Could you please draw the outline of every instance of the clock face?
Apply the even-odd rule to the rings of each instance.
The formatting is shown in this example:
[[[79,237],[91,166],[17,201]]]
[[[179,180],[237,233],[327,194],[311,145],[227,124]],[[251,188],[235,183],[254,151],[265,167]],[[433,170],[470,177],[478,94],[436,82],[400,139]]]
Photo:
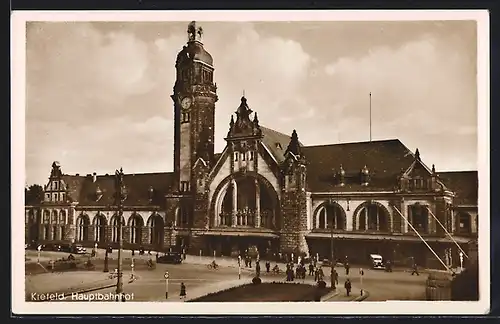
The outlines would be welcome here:
[[[192,99],[190,97],[186,97],[182,99],[181,104],[182,108],[185,109],[189,108],[190,107],[192,103]]]

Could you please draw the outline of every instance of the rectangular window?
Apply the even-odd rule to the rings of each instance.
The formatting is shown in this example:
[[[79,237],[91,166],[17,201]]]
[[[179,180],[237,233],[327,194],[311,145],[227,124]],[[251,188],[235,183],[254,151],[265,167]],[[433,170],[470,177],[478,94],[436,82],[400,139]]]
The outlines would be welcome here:
[[[50,195],[48,192],[46,195],[46,201],[50,201]]]
[[[65,193],[61,193],[61,200],[64,201],[65,201]]]
[[[246,153],[245,152],[241,154],[242,160],[243,161],[245,161]]]
[[[185,192],[189,191],[189,182],[187,181],[181,181],[181,192]]]
[[[181,123],[186,123],[190,122],[190,113],[186,112],[183,112],[181,116]]]
[[[239,153],[237,152],[235,152],[234,155],[234,161],[238,161],[238,157]]]
[[[57,198],[57,193],[55,193],[54,192],[52,201],[57,201],[58,199],[57,200],[58,196]]]
[[[58,190],[58,182],[53,182],[53,186],[54,190]]]
[[[249,153],[249,159],[251,162],[254,158],[254,152],[252,151],[250,152]]]

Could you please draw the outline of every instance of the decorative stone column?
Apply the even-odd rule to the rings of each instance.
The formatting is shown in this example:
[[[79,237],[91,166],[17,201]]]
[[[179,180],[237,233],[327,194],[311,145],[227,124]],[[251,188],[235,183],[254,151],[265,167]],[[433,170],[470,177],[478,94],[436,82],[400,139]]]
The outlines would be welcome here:
[[[237,225],[237,185],[235,179],[231,180],[232,190],[232,214],[232,222],[231,226],[234,227]]]
[[[255,216],[255,227],[261,227],[261,218],[260,211],[261,213],[260,206],[260,186],[258,180],[259,179],[255,179],[256,193],[256,198],[255,205],[256,203]]]

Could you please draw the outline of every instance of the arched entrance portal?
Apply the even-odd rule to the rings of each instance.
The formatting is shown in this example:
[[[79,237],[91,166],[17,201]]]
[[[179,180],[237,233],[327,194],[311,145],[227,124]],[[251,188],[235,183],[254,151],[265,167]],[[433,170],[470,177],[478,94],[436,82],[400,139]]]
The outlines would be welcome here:
[[[277,193],[269,181],[261,175],[253,172],[234,174],[231,178],[227,178],[218,185],[211,204],[211,219],[212,229],[217,235],[211,237],[208,243],[209,249],[219,255],[234,255],[249,253],[258,254],[263,257],[277,252],[279,243],[274,237],[273,232],[278,231],[281,225],[280,220],[279,201]]]

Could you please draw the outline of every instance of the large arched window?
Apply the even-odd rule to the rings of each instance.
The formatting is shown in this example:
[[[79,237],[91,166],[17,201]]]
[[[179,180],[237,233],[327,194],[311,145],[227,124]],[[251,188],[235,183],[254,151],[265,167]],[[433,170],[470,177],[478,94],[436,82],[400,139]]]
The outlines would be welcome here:
[[[376,203],[364,203],[361,207],[358,213],[358,222],[357,229],[363,231],[382,231],[384,232],[389,230],[388,221],[389,216],[386,209],[382,206]]]
[[[148,225],[151,229],[150,244],[157,246],[162,246],[163,244],[164,228],[164,222],[162,217],[161,216],[157,214],[153,214],[149,219],[148,221]]]
[[[111,241],[116,243],[119,242],[120,230],[120,226],[119,217],[116,215],[114,215],[111,221],[112,230]],[[122,215],[122,226],[124,223],[124,219]]]
[[[100,213],[96,215],[95,220],[94,228],[95,242],[99,242],[101,243],[106,241],[106,220],[105,216]]]
[[[77,240],[80,241],[88,241],[89,239],[89,231],[88,231],[90,223],[89,217],[86,215],[80,215],[77,220]]]
[[[140,244],[141,242],[142,234],[142,230],[143,224],[142,219],[139,215],[135,214],[130,218],[129,222],[130,232],[130,243],[136,244]]]
[[[319,208],[315,224],[317,229],[326,229],[345,230],[345,213],[341,206],[336,203],[332,203],[330,204],[326,204]]]

